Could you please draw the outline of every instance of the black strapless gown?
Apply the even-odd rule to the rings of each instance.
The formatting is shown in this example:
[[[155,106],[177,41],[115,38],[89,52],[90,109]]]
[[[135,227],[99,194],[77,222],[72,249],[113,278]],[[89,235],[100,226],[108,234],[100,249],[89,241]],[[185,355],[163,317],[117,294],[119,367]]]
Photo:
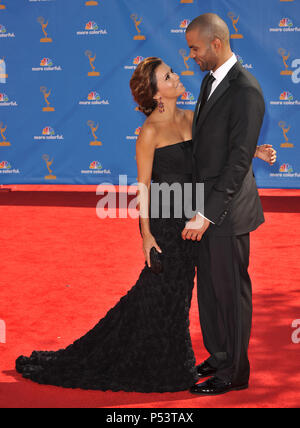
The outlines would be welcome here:
[[[136,284],[98,324],[84,336],[66,348],[55,352],[44,351],[34,351],[30,357],[20,356],[16,362],[16,369],[24,377],[41,384],[80,389],[146,392],[174,392],[188,389],[198,381],[189,328],[189,315],[195,276],[195,262],[194,258],[195,242],[182,240],[181,235],[187,219],[183,217],[179,219],[150,218],[151,231],[165,256],[163,273],[156,275],[145,265]],[[191,152],[192,140],[156,149],[153,170],[153,182],[191,182]]]

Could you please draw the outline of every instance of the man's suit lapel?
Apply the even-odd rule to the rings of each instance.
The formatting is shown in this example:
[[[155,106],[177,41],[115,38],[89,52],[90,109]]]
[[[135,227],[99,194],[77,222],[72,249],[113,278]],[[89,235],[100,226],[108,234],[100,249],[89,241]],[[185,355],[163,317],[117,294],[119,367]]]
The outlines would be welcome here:
[[[197,123],[197,118],[196,113],[194,118],[193,133],[193,139],[194,141],[193,148],[194,154],[196,151],[198,141],[195,138],[208,114],[217,101],[221,98],[223,94],[227,91],[230,86],[230,81],[236,78],[240,70],[241,65],[238,62],[229,72],[228,74],[218,86],[209,99],[206,103],[201,112],[198,122]],[[200,101],[201,99],[201,93],[200,95]]]

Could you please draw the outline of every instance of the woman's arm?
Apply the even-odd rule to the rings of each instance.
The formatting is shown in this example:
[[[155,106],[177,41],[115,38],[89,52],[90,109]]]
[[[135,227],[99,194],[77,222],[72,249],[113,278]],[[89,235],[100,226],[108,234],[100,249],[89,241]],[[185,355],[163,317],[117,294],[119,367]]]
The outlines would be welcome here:
[[[150,252],[153,245],[160,253],[161,251],[152,234],[151,235],[149,216],[149,207],[151,183],[154,156],[155,152],[155,139],[156,133],[154,128],[150,125],[145,125],[142,129],[136,144],[136,155],[138,174],[138,193],[140,217],[141,231],[143,239],[143,249],[145,258],[150,268]]]

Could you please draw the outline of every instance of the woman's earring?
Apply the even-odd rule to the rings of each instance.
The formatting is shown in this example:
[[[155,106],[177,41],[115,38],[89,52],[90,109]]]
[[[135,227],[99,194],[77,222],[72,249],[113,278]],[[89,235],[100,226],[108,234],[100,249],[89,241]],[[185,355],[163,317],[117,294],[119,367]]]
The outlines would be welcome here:
[[[164,105],[162,101],[162,99],[161,97],[158,103],[158,108],[160,113],[164,113],[165,111]]]

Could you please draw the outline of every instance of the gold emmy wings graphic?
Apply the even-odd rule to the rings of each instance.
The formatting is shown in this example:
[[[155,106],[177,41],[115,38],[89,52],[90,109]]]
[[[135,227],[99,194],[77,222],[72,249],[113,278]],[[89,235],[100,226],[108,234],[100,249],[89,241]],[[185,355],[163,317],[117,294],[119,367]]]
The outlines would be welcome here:
[[[46,29],[48,26],[48,20],[46,24],[45,22],[45,18],[43,17],[39,17],[37,20],[38,24],[39,22],[42,27],[42,30],[44,34],[45,37],[40,40],[41,43],[52,43],[53,41],[52,39],[48,37],[48,32],[47,34]]]
[[[140,26],[142,22],[142,18],[139,19],[137,15],[132,13],[131,18],[134,22],[136,29],[138,33],[138,35],[134,36],[134,40],[146,40],[146,37],[141,34],[141,31],[139,27]]]
[[[280,48],[278,51],[279,55],[283,56],[282,57],[283,62],[285,67],[285,70],[281,71],[280,75],[287,75],[289,76],[293,74],[293,71],[291,70],[289,70],[289,65],[288,67],[287,60],[289,59],[290,55],[290,53],[286,54],[286,51],[284,49]]]
[[[1,59],[0,60],[0,79],[7,79],[8,77],[8,75],[6,73],[6,64],[4,58],[3,58]]]
[[[56,180],[57,178],[56,176],[52,174],[53,172],[51,168],[50,167],[52,166],[53,162],[54,159],[53,158],[51,162],[50,159],[49,155],[45,154],[44,154],[42,158],[46,162],[47,168],[50,174],[44,177],[47,180]]]
[[[11,146],[10,142],[8,142],[5,135],[4,135],[7,129],[7,126],[4,127],[4,125],[2,121],[0,124],[0,132],[2,139],[2,141],[0,141],[0,146],[4,147]]]
[[[179,52],[182,57],[183,58],[186,69],[186,70],[181,73],[181,75],[186,76],[193,76],[194,74],[194,72],[190,70],[190,66],[188,64],[189,59],[191,59],[190,55],[188,56],[187,57],[186,50],[182,49]]]
[[[54,112],[55,110],[55,108],[50,106],[50,103],[48,99],[51,93],[51,89],[47,94],[47,88],[45,87],[41,87],[40,90],[43,93],[45,101],[47,105],[47,107],[44,107],[43,110],[45,112]]]
[[[98,6],[99,2],[98,4],[98,1],[92,0],[88,0],[90,1],[86,1],[85,5],[88,6]]]
[[[240,17],[236,17],[236,15],[234,13],[230,12],[228,13],[228,17],[231,19],[235,32],[236,33],[231,35],[231,39],[242,39],[245,37],[241,34],[239,34],[239,31],[236,25],[239,21]]]
[[[5,10],[6,8],[7,7],[3,4],[0,4],[0,10]],[[2,0],[0,0],[0,3],[2,3]]]
[[[100,75],[100,73],[96,71],[95,72],[96,68],[94,65],[94,63],[96,59],[96,53],[93,57],[91,51],[87,50],[85,53],[85,54],[89,59],[90,65],[93,71],[90,71],[88,74],[89,77],[99,77]]]
[[[193,0],[181,0],[180,3],[189,4],[193,3],[195,1]]]
[[[281,144],[281,147],[284,148],[293,148],[294,146],[294,144],[290,143],[287,134],[290,131],[291,127],[292,126],[287,127],[286,123],[284,121],[280,121],[278,124],[279,126],[282,130],[284,136],[285,142]]]
[[[96,137],[96,133],[99,128],[99,124],[95,125],[95,123],[91,120],[87,122],[87,124],[90,128],[94,138],[94,141],[90,142],[90,145],[93,146],[102,146],[102,143],[99,141],[97,135]]]

